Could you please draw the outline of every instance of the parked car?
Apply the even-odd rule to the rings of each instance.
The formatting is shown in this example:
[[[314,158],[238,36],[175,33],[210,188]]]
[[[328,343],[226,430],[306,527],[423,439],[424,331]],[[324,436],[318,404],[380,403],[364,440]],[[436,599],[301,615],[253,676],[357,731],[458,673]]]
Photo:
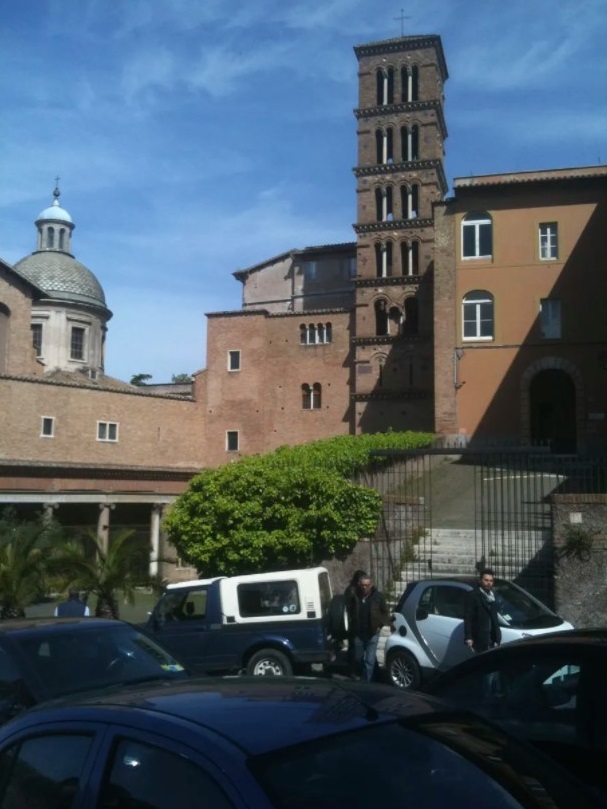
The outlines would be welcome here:
[[[4,722],[24,709],[43,701],[83,690],[146,680],[166,680],[187,677],[186,672],[182,664],[136,627],[121,621],[86,618],[64,619],[0,620],[0,722]]]
[[[447,805],[472,809],[589,809],[598,805],[581,785],[532,748],[468,713],[454,710],[427,696],[398,693],[388,687],[310,679],[233,677],[220,680],[193,680],[167,686],[135,686],[93,697],[73,699],[31,711],[0,729],[0,806],[10,808],[34,807],[178,809],[203,806],[215,809],[342,809],[366,809],[377,804],[443,809]]]
[[[593,630],[575,630],[523,640],[477,655],[426,684],[427,691],[495,722],[508,731],[527,740],[587,781],[602,789],[607,800],[607,629]]]
[[[168,585],[151,614],[146,630],[183,661],[194,674],[244,672],[251,675],[290,675],[314,664],[322,665],[329,662],[333,654],[327,631],[327,613],[332,594],[328,572],[324,567],[188,581]]]
[[[479,584],[475,577],[455,577],[419,580],[408,584],[394,611],[390,636],[385,645],[385,666],[388,677],[392,684],[400,688],[416,688],[434,674],[448,669],[475,654],[465,645],[463,619],[467,593]],[[544,633],[571,629],[572,625],[557,615],[529,593],[512,582],[496,578],[493,586],[498,606],[503,643]]]

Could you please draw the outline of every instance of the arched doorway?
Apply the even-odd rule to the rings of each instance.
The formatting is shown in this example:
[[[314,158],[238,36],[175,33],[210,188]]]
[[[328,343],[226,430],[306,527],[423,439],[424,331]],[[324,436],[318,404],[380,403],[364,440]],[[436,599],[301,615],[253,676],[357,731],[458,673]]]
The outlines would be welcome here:
[[[548,445],[553,453],[572,453],[576,451],[577,438],[576,423],[576,392],[574,382],[565,371],[558,369],[546,369],[538,372],[533,378],[529,387],[531,440],[533,445]]]

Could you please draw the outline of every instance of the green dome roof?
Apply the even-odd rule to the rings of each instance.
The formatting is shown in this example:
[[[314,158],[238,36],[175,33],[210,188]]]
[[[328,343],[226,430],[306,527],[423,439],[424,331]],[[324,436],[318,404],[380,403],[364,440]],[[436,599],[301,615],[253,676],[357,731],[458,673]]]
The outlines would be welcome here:
[[[48,297],[76,303],[82,303],[106,308],[105,296],[102,287],[93,273],[70,255],[64,252],[50,251],[38,251],[19,261],[14,265],[16,270],[23,276],[44,291]]]

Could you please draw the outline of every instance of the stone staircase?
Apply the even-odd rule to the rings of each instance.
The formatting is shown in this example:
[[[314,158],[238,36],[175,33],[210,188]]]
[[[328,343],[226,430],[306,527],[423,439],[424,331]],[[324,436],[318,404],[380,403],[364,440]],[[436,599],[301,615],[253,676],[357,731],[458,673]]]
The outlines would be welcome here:
[[[416,559],[404,564],[401,571],[401,579],[396,584],[396,589],[403,589],[409,581],[417,578],[434,576],[441,577],[468,575],[476,575],[479,563],[489,567],[495,566],[499,574],[506,578],[515,578],[524,569],[529,566],[541,551],[543,544],[550,539],[550,531],[529,530],[490,532],[485,534],[483,545],[481,532],[471,529],[434,528],[415,546]],[[484,556],[481,551],[484,547]]]
[[[545,543],[550,541],[550,531],[531,530],[521,531],[504,531],[485,534],[485,555],[483,560],[477,557],[483,547],[481,532],[471,529],[433,528],[415,547],[417,560],[403,564],[401,571],[401,579],[395,582],[394,592],[401,593],[409,582],[416,579],[433,577],[476,576],[478,572],[477,562],[489,567],[495,566],[499,575],[505,578],[514,579],[525,569],[529,569]],[[379,665],[383,666],[385,657],[384,648],[390,633],[389,627],[384,627],[380,637],[377,656]]]

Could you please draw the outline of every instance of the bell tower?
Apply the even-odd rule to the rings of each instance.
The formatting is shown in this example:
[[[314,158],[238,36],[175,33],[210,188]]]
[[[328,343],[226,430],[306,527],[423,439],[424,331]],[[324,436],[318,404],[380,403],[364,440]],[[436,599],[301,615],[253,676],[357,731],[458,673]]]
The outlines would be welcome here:
[[[443,112],[443,86],[448,76],[440,36],[403,36],[354,48],[359,64],[359,107],[354,111],[357,120],[358,163],[354,170],[357,181],[357,257],[355,333],[353,339],[355,360],[352,387],[355,433],[410,429],[433,430],[433,306],[432,281],[434,244],[433,203],[442,199],[448,190],[443,165],[446,128]]]

